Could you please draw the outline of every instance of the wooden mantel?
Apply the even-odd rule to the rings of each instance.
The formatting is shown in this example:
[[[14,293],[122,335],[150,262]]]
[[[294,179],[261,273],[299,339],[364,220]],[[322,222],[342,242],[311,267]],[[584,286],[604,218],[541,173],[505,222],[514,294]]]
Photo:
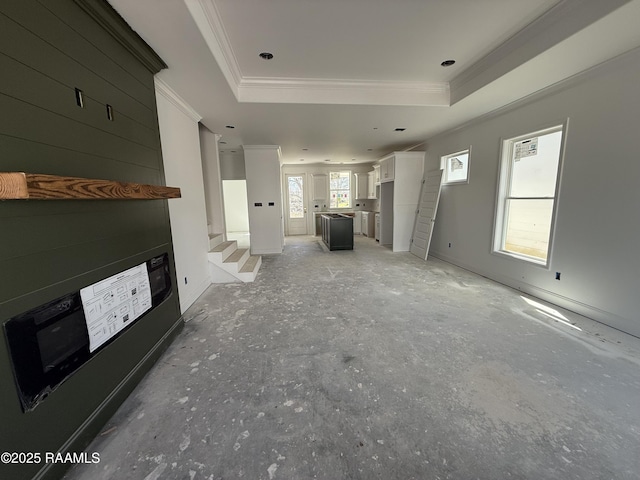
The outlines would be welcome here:
[[[126,199],[143,200],[181,198],[180,188],[103,180],[19,172],[0,173],[0,200],[30,199],[37,200],[73,199],[77,200],[86,199]]]

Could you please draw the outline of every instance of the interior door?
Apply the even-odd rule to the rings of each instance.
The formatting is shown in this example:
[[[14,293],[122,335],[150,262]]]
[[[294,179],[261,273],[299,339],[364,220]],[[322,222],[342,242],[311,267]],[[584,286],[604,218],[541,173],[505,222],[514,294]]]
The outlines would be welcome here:
[[[286,223],[288,235],[307,235],[307,209],[305,205],[305,174],[286,174],[285,178],[286,182]]]
[[[428,255],[440,194],[443,170],[433,170],[427,172],[426,177],[423,181],[421,189],[420,200],[410,247],[410,252],[422,259],[426,260]]]

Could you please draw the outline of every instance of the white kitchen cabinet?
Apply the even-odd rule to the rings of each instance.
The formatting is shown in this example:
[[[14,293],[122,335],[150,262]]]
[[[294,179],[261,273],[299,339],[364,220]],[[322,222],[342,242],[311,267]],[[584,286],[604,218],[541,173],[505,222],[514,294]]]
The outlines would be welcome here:
[[[381,245],[391,246],[394,252],[403,251],[409,251],[415,216],[419,200],[421,183],[423,176],[424,152],[397,152],[382,160],[381,165],[393,165],[392,180],[381,178],[380,193],[380,223],[379,232]],[[381,175],[386,171],[381,166]]]
[[[374,168],[373,172],[374,182],[375,185],[379,185],[380,183],[380,170],[381,166],[379,165],[374,165],[373,168]]]
[[[326,174],[311,174],[312,178],[312,197],[313,201],[322,200],[326,200],[328,197],[328,179]]]
[[[380,161],[380,183],[388,182],[394,180],[395,176],[395,154],[385,158]],[[400,153],[409,153],[407,152],[397,152]]]
[[[354,215],[354,224],[353,229],[354,235],[360,235],[362,232],[362,212],[360,211],[356,211]]]
[[[375,233],[375,217],[374,219],[375,212],[362,212],[362,234],[368,237],[373,238]]]
[[[376,187],[375,177],[375,173],[376,172],[372,171],[368,173],[367,177],[367,198],[370,199],[375,199],[377,198]]]
[[[365,199],[369,198],[368,196],[369,192],[368,187],[368,174],[364,173],[355,173],[355,199]]]

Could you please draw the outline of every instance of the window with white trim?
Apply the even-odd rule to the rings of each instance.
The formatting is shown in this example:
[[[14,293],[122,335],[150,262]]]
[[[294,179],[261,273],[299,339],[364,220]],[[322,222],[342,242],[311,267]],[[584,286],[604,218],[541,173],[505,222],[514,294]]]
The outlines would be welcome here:
[[[441,157],[441,167],[444,171],[443,185],[452,184],[469,183],[469,167],[470,149],[461,151]]]
[[[330,172],[329,182],[330,208],[351,208],[351,171],[341,171],[339,172]]]
[[[561,125],[503,141],[493,249],[495,253],[499,253],[546,266],[549,259],[556,206],[556,197],[558,189],[564,126]]]

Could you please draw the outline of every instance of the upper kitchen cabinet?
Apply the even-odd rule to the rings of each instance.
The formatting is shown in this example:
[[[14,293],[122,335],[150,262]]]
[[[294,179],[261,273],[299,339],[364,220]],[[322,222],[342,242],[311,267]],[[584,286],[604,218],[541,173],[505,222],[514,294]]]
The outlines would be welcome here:
[[[369,198],[368,180],[369,176],[367,173],[355,173],[355,199],[365,199]]]
[[[380,183],[388,182],[394,180],[395,174],[395,166],[396,156],[399,153],[405,153],[403,152],[399,152],[395,154],[385,158],[380,161],[379,178]]]
[[[319,200],[326,200],[328,197],[328,179],[326,174],[311,174],[312,178],[312,197],[314,201]]]
[[[376,184],[377,186],[375,179],[375,173],[376,172],[372,171],[368,173],[367,177],[367,198],[370,199],[377,199]]]
[[[374,169],[372,173],[373,173],[373,177],[374,185],[379,185],[380,183],[380,170],[381,166],[379,165],[374,165]]]

